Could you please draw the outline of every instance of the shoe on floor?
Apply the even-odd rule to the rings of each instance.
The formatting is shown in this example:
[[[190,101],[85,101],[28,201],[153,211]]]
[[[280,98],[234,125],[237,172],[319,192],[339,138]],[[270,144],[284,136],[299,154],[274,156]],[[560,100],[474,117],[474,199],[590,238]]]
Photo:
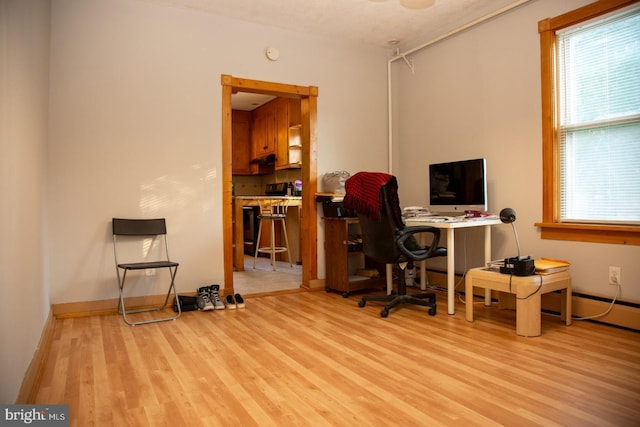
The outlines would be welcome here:
[[[243,297],[238,293],[236,293],[234,297],[236,303],[236,307],[239,308],[245,308],[245,303]]]
[[[225,305],[222,301],[219,294],[219,285],[215,284],[209,286],[209,296],[214,307],[214,309],[219,310],[223,310],[225,309]]]
[[[197,303],[198,307],[201,311],[205,311],[214,310],[214,305],[213,305],[209,296],[209,291],[208,287],[202,287],[197,290],[198,297],[197,295]]]
[[[225,304],[227,309],[236,309],[237,307],[237,305],[233,295],[230,294],[225,296],[224,301]]]

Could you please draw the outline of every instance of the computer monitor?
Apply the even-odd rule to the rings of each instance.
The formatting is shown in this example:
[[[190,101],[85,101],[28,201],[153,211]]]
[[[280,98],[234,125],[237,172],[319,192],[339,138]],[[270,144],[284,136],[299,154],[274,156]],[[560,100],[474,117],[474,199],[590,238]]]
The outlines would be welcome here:
[[[486,162],[484,158],[433,164],[429,164],[429,211],[437,213],[463,215],[466,210],[475,210],[483,212],[488,211],[486,171]]]

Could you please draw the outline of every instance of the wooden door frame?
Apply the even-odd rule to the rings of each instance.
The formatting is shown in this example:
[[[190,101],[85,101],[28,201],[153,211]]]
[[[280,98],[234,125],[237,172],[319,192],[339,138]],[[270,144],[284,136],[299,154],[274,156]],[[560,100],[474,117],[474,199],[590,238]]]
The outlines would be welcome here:
[[[302,282],[301,287],[307,289],[318,287],[317,250],[317,205],[315,201],[315,193],[317,186],[317,106],[318,87],[313,86],[301,86],[254,80],[234,77],[230,75],[221,74],[222,92],[222,181],[224,278],[225,293],[235,292],[233,288],[233,233],[232,194],[232,113],[231,98],[234,93],[241,92],[264,94],[280,97],[297,98],[301,99],[302,189],[302,210],[300,230],[301,236]]]

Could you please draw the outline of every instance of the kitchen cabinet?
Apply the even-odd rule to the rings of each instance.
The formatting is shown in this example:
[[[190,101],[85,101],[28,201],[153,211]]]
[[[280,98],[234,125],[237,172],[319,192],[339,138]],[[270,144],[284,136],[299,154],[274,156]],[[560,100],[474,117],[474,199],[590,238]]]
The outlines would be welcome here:
[[[249,113],[235,110],[232,118],[233,158],[233,174],[240,175],[260,174],[271,168],[267,173],[271,173],[275,166],[276,170],[300,168],[302,156],[301,132],[301,103],[300,99],[277,98]],[[275,163],[260,162],[270,155],[275,155]]]
[[[299,99],[280,98],[276,104],[277,148],[275,169],[286,169],[301,168],[302,159],[301,130],[301,103]]]
[[[360,226],[357,218],[337,217],[324,217],[325,233],[326,290],[341,292],[343,297],[347,298],[352,291],[376,288],[386,288],[386,280],[384,276],[385,267],[379,265],[366,257],[362,251],[362,242],[358,243],[358,236],[360,236]],[[369,277],[356,274],[362,269],[369,271],[377,271],[379,277]]]
[[[261,159],[271,154],[276,155],[276,140],[277,136],[276,129],[276,105],[272,101],[253,111],[253,123],[251,135],[253,151],[252,159]]]
[[[251,129],[250,125],[251,119],[251,113],[247,111],[233,110],[232,113],[232,174],[237,175],[250,175],[254,173],[250,161],[252,156],[251,137]]]

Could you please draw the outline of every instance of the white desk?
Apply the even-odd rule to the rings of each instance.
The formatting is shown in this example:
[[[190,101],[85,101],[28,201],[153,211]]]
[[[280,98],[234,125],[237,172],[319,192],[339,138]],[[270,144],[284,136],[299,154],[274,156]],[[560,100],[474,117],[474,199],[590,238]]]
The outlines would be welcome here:
[[[451,315],[455,314],[455,264],[454,253],[455,249],[454,234],[455,229],[474,227],[484,227],[484,250],[485,264],[492,261],[491,254],[491,226],[501,224],[499,218],[491,219],[463,220],[436,222],[431,221],[427,218],[412,218],[405,221],[408,227],[412,226],[427,225],[437,228],[446,230],[447,262],[447,290],[448,302],[447,313]],[[426,262],[420,262],[420,274],[421,288],[426,287]],[[491,289],[485,289],[485,305],[491,305]]]

